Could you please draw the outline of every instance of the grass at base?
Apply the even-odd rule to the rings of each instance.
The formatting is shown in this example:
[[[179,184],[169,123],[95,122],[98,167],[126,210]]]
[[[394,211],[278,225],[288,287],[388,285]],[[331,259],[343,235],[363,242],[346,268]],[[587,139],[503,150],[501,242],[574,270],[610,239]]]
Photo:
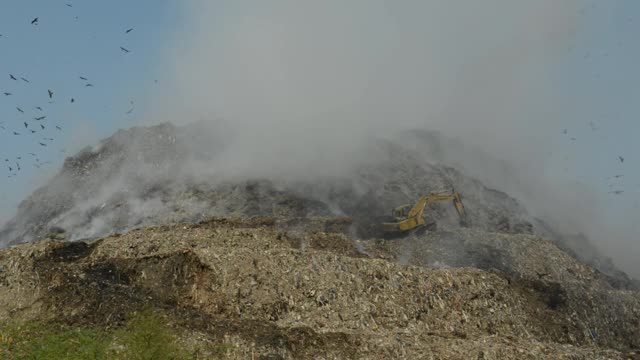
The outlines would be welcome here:
[[[97,329],[72,327],[34,322],[30,323],[0,323],[0,360],[35,359],[41,360],[56,359],[82,360],[87,359],[128,359],[137,360],[156,359],[161,360],[198,359],[198,351],[188,350],[181,347],[177,344],[174,330],[170,328],[160,314],[152,310],[146,310],[131,315],[126,325],[121,329],[105,331]]]

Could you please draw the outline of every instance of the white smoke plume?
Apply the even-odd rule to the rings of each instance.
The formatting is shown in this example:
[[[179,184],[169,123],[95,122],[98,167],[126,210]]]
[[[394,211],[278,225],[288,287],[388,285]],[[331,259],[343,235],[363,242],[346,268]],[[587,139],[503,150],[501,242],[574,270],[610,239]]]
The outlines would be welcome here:
[[[184,2],[186,28],[175,36],[166,54],[173,75],[165,92],[156,94],[160,107],[151,119],[165,121],[212,119],[224,123],[230,146],[211,166],[226,176],[309,178],[343,174],[355,164],[376,157],[363,146],[374,138],[394,137],[399,132],[414,129],[436,130],[459,140],[460,148],[448,149],[442,157],[488,184],[520,198],[535,215],[553,222],[562,231],[587,234],[610,255],[614,253],[627,270],[640,276],[640,269],[631,268],[633,259],[612,248],[627,246],[632,233],[618,233],[615,241],[607,230],[594,189],[562,182],[549,172],[549,150],[554,147],[551,134],[558,132],[566,96],[557,91],[558,83],[554,75],[580,29],[580,2],[544,0],[535,2],[491,1],[293,1],[195,1]]]

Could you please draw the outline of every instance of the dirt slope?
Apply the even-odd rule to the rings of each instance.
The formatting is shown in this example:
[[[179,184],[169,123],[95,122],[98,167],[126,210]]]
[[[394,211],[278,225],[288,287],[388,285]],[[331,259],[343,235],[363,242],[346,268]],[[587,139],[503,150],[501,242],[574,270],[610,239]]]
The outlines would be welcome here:
[[[294,227],[290,219],[265,217],[249,219],[215,219],[193,224],[181,224],[139,229],[90,243],[49,241],[21,245],[0,251],[0,319],[47,319],[59,322],[117,327],[124,319],[124,314],[148,304],[166,309],[174,326],[182,331],[184,342],[222,341],[232,345],[229,358],[296,359],[305,358],[510,359],[616,359],[633,358],[633,351],[640,348],[640,297],[638,292],[613,289],[595,270],[581,264],[549,242],[529,235],[494,234],[469,230],[451,231],[448,235],[432,233],[397,241],[356,241],[341,233],[327,232],[326,219],[317,219],[316,224]],[[466,253],[492,252],[495,261],[471,264],[475,258],[437,252],[446,250],[438,242],[456,242]],[[450,267],[472,265],[488,269],[428,267],[429,253]],[[409,246],[419,255],[405,256]]]

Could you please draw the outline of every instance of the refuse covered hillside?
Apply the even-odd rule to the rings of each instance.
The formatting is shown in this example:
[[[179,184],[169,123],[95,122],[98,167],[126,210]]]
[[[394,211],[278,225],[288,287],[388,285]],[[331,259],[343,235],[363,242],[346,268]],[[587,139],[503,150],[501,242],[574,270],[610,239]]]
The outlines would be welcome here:
[[[455,190],[462,194],[470,228],[488,232],[534,234],[550,239],[577,258],[595,267],[617,287],[628,288],[633,286],[633,282],[607,259],[601,256],[586,237],[573,234],[561,234],[539,219],[532,217],[517,200],[500,191],[488,188],[478,181],[443,163],[435,161],[441,153],[461,146],[436,133],[416,132],[399,139],[374,141],[367,151],[376,155],[341,177],[316,179],[223,178],[210,165],[212,159],[223,154],[227,139],[201,123],[178,127],[168,123],[156,126],[121,130],[94,147],[88,147],[65,161],[62,170],[47,183],[22,202],[15,217],[0,230],[0,244],[15,244],[45,238],[55,229],[64,230],[68,240],[96,238],[146,225],[176,222],[193,222],[212,216],[277,216],[291,218],[303,218],[313,216],[333,216],[348,217],[353,220],[352,235],[357,238],[380,238],[379,223],[398,204],[411,203],[426,192]],[[426,221],[440,229],[459,229],[455,214],[449,204],[436,203],[427,205]],[[420,147],[404,145],[419,143]]]
[[[166,124],[121,130],[97,145],[66,159],[60,172],[21,203],[16,215],[0,233],[0,323],[34,322],[103,329],[123,328],[129,315],[150,308],[162,313],[180,343],[191,349],[205,349],[212,344],[228,358],[298,359],[303,358],[349,358],[606,359],[640,358],[640,294],[637,283],[598,254],[584,236],[560,234],[506,193],[488,187],[446,163],[433,161],[449,140],[433,133],[412,134],[424,147],[405,146],[403,142],[389,139],[373,142],[368,150],[377,154],[344,176],[308,179],[221,177],[207,164],[225,148],[225,138],[215,139],[197,124],[180,127]],[[459,192],[467,212],[463,227],[451,202],[428,203],[424,215],[426,226],[390,238],[380,227],[395,206],[411,203],[429,191]],[[221,356],[216,351],[203,356]]]
[[[128,312],[150,305],[164,310],[183,338],[197,344],[210,342],[226,344],[228,358],[242,358],[255,354],[283,359],[312,358],[483,358],[506,359],[537,358],[629,359],[640,346],[640,301],[639,292],[615,289],[601,279],[596,271],[576,261],[548,241],[529,235],[481,234],[471,230],[454,230],[446,236],[456,243],[475,242],[463,251],[486,261],[475,264],[488,270],[469,267],[430,267],[420,263],[439,253],[437,233],[409,239],[408,243],[351,239],[343,233],[319,231],[332,219],[322,218],[310,220],[306,231],[291,228],[274,218],[212,219],[196,223],[147,227],[87,243],[49,240],[0,250],[0,319],[47,320],[72,325],[119,326]],[[487,265],[484,251],[499,255],[492,266]],[[418,247],[408,259],[404,251],[406,246]],[[464,265],[449,259],[451,265]]]

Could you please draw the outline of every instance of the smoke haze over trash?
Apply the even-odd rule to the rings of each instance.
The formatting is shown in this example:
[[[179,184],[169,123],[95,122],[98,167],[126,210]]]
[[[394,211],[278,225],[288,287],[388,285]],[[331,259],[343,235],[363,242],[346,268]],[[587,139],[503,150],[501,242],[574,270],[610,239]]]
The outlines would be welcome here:
[[[622,213],[624,226],[609,225],[601,197],[590,185],[570,183],[555,173],[557,164],[549,149],[557,149],[557,138],[566,117],[576,116],[565,108],[575,100],[564,91],[563,78],[558,76],[568,49],[576,44],[576,34],[581,31],[580,2],[547,0],[523,3],[495,0],[481,2],[415,1],[396,3],[385,1],[339,1],[305,2],[286,0],[267,3],[195,0],[184,3],[185,28],[173,34],[162,56],[170,78],[150,93],[153,105],[141,124],[207,122],[211,141],[193,144],[193,154],[219,147],[221,151],[204,163],[195,161],[190,170],[194,176],[230,179],[264,178],[291,181],[348,177],[356,166],[377,160],[384,156],[369,145],[378,140],[403,141],[402,134],[418,130],[440,132],[458,144],[445,146],[440,153],[426,155],[428,161],[446,163],[522,201],[531,213],[566,233],[585,234],[627,272],[640,277],[635,261],[639,253],[632,213]]]

